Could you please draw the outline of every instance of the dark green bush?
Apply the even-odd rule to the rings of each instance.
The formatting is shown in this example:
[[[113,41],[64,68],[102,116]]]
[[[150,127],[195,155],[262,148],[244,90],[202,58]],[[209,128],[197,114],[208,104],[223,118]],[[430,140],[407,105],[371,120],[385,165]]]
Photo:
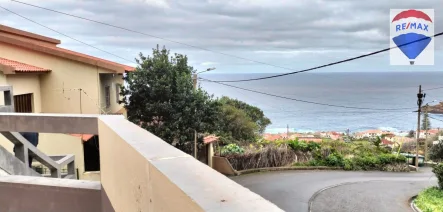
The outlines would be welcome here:
[[[327,166],[338,166],[342,167],[343,165],[343,156],[341,154],[337,153],[333,153],[331,154],[327,157],[325,161]]]
[[[441,163],[439,164],[435,166],[434,166],[433,170],[432,170],[435,174],[438,180],[438,185],[441,190],[443,190],[443,163]]]

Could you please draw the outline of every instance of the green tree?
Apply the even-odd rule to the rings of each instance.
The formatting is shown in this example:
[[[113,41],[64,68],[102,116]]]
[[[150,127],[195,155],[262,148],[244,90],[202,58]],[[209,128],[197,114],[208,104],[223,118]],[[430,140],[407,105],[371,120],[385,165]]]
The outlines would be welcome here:
[[[138,66],[136,71],[127,74],[124,78],[127,86],[122,88],[123,101],[128,113],[128,120],[138,125],[178,148],[188,153],[192,153],[193,149],[194,131],[201,132],[215,132],[216,128],[215,122],[218,116],[219,109],[219,105],[218,101],[214,101],[206,92],[199,88],[194,91],[192,79],[193,68],[188,65],[188,60],[185,55],[177,54],[171,55],[168,49],[156,47],[153,51],[152,56],[144,56],[141,52],[137,60]],[[202,139],[199,139],[201,144]]]
[[[423,113],[423,116],[421,125],[421,129],[424,130],[429,129],[427,130],[431,129],[431,124],[428,113]]]
[[[246,114],[250,119],[252,121],[257,125],[258,129],[258,133],[262,134],[265,130],[268,125],[272,123],[271,122],[264,114],[262,110],[257,107],[248,104],[239,100],[230,98],[225,96],[223,96],[220,100],[220,102],[224,105],[230,105],[245,112]]]
[[[226,104],[222,104],[220,108],[219,119],[217,120],[218,126],[218,131],[217,135],[219,135],[221,142],[225,144],[230,143],[244,144],[246,143],[255,141],[257,135],[258,127],[248,116],[246,112],[231,105]]]

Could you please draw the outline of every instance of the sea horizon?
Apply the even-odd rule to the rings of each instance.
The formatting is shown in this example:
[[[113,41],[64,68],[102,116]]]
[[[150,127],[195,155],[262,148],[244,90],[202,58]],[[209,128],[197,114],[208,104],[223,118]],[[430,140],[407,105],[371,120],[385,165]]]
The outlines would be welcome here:
[[[246,82],[224,83],[252,90],[300,100],[348,107],[365,108],[370,108],[375,110],[367,110],[324,106],[283,99],[264,95],[209,82],[201,82],[202,88],[217,97],[225,95],[258,107],[263,110],[265,115],[272,120],[272,124],[267,127],[266,132],[273,133],[286,132],[288,124],[291,132],[335,131],[344,132],[348,129],[352,132],[363,131],[369,129],[380,129],[394,132],[416,130],[417,114],[412,112],[417,109],[417,96],[419,84],[425,89],[443,87],[443,72],[434,71],[414,72],[378,72],[313,72],[290,75],[264,80]],[[255,78],[279,73],[216,74],[200,76],[212,80],[233,80]],[[426,96],[424,103],[435,100],[443,101],[443,90],[425,90]],[[436,121],[431,119],[431,127],[443,127],[443,122]],[[431,115],[436,118],[443,119],[443,115]],[[399,109],[390,111],[380,109]]]

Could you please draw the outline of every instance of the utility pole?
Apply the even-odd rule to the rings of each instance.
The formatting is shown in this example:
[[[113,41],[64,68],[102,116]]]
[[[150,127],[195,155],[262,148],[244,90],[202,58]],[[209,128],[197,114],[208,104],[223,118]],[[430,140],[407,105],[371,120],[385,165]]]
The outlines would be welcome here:
[[[201,73],[211,71],[216,69],[214,68],[209,68],[204,71],[198,72],[193,73],[192,77],[193,83],[193,87],[194,93],[197,89],[197,83],[198,77],[197,75]],[[197,160],[197,132],[195,128],[194,131],[194,156]],[[195,114],[197,111],[197,107],[195,110]]]
[[[419,148],[419,144],[420,128],[420,124],[421,108],[423,101],[424,96],[425,98],[425,94],[422,94],[421,84],[419,87],[419,93],[417,94],[418,100],[417,99],[418,111],[418,115],[416,139],[416,155],[415,162],[416,170],[418,171]]]
[[[287,123],[287,138],[286,138],[288,141],[289,137],[289,125]]]
[[[194,156],[197,160],[197,132],[194,128]],[[193,88],[194,92],[196,91],[197,87],[197,73],[194,73],[193,76]],[[197,109],[195,109],[195,114],[197,111]]]
[[[428,157],[428,150],[427,152],[428,148],[427,142],[428,134],[428,104],[426,104],[425,111],[425,126],[424,126],[426,131],[425,132],[425,144],[424,148],[425,156],[424,161],[427,161]]]

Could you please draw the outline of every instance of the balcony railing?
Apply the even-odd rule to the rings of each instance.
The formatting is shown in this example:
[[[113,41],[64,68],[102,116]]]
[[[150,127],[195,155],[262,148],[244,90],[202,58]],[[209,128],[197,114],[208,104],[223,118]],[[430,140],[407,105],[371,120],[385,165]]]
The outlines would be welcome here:
[[[265,212],[282,211],[278,207],[190,156],[172,146],[145,130],[119,116],[114,115],[106,116],[55,114],[36,114],[0,113],[0,131],[83,134],[97,134],[100,138],[100,148],[101,186],[98,190],[93,182],[61,179],[29,180],[36,177],[0,177],[0,202],[1,208],[7,211],[12,208],[19,211],[81,211],[123,212],[130,211],[243,211],[252,211]],[[80,202],[81,195],[88,196],[87,203]],[[30,210],[29,204],[33,204],[38,201],[40,207],[34,207]],[[38,192],[43,192],[49,195],[31,196]],[[70,192],[73,187],[78,188],[75,192]],[[16,195],[11,195],[11,187]],[[89,185],[85,187],[82,182]]]

